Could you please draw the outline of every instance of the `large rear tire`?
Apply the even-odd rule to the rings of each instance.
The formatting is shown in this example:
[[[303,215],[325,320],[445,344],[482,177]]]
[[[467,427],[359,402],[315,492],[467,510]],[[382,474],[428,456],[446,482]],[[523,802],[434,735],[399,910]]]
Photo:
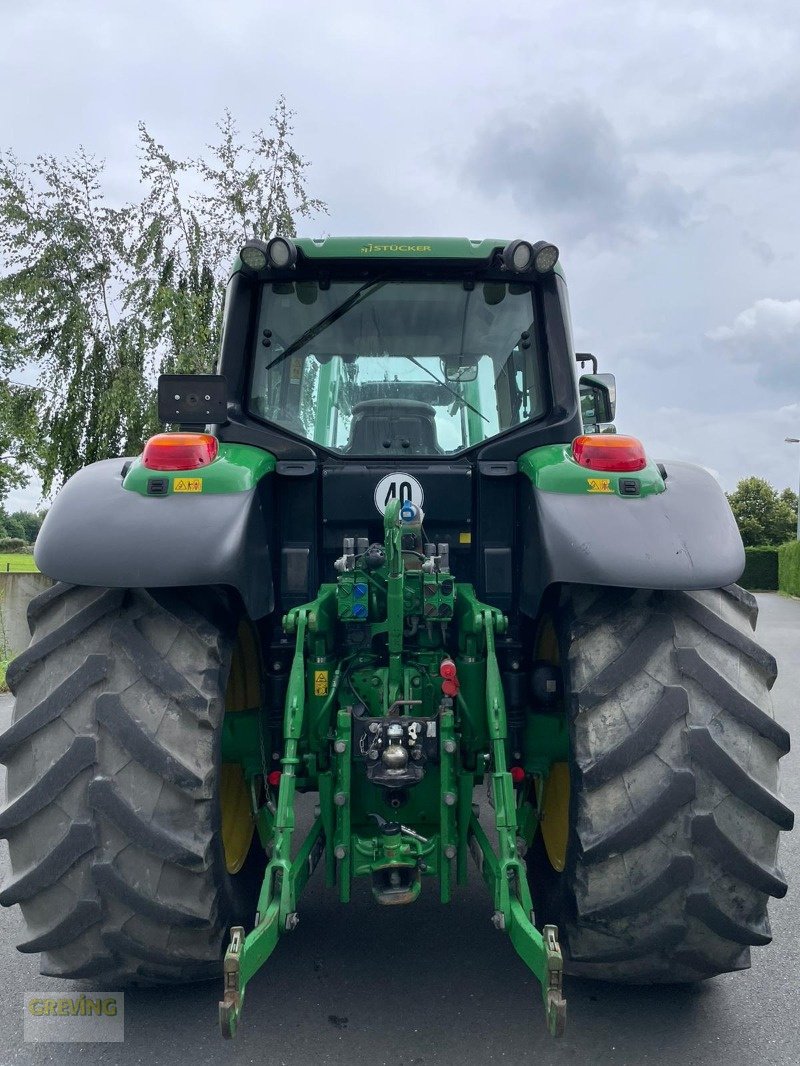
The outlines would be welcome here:
[[[221,839],[220,790],[221,731],[237,625],[222,597],[179,590],[131,590],[76,587],[59,584],[39,596],[29,606],[32,643],[8,668],[8,681],[17,698],[11,726],[0,737],[0,757],[8,766],[8,801],[0,813],[0,833],[8,839],[12,876],[0,893],[0,904],[21,906],[29,936],[18,950],[41,953],[41,973],[67,978],[101,978],[114,984],[193,981],[219,976],[221,953],[231,925],[251,925],[262,858],[256,845],[240,873],[229,874]]]
[[[779,833],[792,827],[794,817],[778,796],[778,761],[789,749],[789,736],[772,715],[769,692],[776,675],[775,661],[750,635],[758,615],[754,597],[737,586],[705,592],[655,592],[567,586],[553,609],[571,738],[569,834],[564,872],[555,871],[540,835],[529,853],[529,871],[538,924],[557,923],[567,972],[593,978],[635,983],[690,982],[750,966],[750,947],[771,941],[766,901],[786,894],[787,885],[776,864]]]

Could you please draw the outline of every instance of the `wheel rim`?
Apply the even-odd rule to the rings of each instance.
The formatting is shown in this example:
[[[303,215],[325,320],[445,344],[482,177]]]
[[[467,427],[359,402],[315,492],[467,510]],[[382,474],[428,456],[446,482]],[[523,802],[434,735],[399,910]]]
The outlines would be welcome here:
[[[222,845],[228,874],[236,874],[242,869],[249,853],[255,830],[250,792],[241,763],[228,762],[221,765],[219,787]],[[225,700],[225,715],[234,714],[259,706],[261,701],[260,663],[254,630],[248,622],[242,622],[239,627],[236,644],[233,652]]]
[[[560,762],[552,765],[544,786],[541,821],[541,831],[548,859],[552,867],[560,874],[565,868],[569,829],[570,778],[568,763]]]
[[[541,834],[548,860],[555,871],[561,874],[565,867],[569,833],[570,793],[570,775],[568,762],[553,763],[544,782],[541,800]],[[560,658],[558,638],[552,614],[543,617],[538,629],[535,647],[537,660],[560,666]]]
[[[227,871],[231,874],[239,873],[244,864],[250,849],[255,829],[252,813],[249,792],[242,768],[239,764],[227,763],[221,767],[220,794],[220,801],[222,813],[222,841]]]

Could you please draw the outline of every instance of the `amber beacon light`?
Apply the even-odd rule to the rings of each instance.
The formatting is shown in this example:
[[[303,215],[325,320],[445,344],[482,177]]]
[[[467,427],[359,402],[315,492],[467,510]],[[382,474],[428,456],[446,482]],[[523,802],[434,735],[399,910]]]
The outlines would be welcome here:
[[[142,462],[146,468],[160,471],[193,470],[210,464],[216,457],[218,450],[218,441],[213,435],[203,433],[176,432],[156,434],[148,440],[143,451]]]
[[[593,470],[609,472],[634,472],[643,469],[647,463],[643,444],[636,437],[613,434],[593,434],[580,436],[574,439],[572,446],[573,459],[581,465]]]

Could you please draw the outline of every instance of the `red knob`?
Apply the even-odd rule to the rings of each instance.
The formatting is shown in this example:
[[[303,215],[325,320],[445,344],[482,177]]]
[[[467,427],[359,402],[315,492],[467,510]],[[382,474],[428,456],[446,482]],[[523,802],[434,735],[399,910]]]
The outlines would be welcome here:
[[[446,659],[441,662],[439,669],[440,676],[444,679],[451,681],[456,680],[457,676],[457,671],[456,664],[450,659]]]
[[[512,779],[515,785],[524,781],[526,775],[523,767],[519,766],[512,766],[510,770]]]
[[[445,679],[442,683],[442,691],[445,696],[454,697],[458,694],[460,685],[456,679]]]
[[[280,770],[273,770],[268,774],[267,779],[268,783],[271,787],[276,788],[279,786],[282,774]]]

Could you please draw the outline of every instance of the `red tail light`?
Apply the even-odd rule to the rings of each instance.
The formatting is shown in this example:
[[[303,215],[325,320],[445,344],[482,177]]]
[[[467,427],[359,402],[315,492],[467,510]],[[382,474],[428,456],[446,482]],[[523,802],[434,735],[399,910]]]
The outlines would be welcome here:
[[[146,468],[159,471],[192,470],[210,464],[216,457],[218,450],[218,441],[214,436],[203,433],[175,432],[158,434],[149,439],[143,451],[142,462]]]
[[[643,445],[637,438],[614,434],[594,434],[580,436],[574,439],[572,446],[573,457],[579,464],[593,470],[612,472],[630,472],[642,470],[647,462]]]

